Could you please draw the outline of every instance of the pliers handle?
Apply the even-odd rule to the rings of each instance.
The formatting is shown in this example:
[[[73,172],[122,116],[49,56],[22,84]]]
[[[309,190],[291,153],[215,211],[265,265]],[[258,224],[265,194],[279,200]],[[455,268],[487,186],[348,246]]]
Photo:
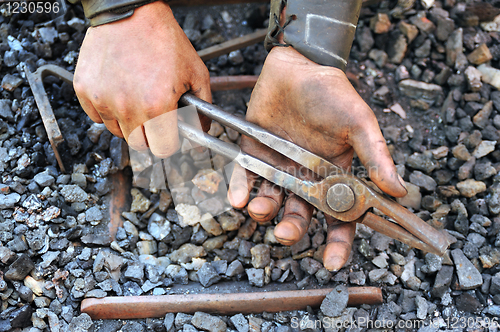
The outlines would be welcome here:
[[[341,221],[362,223],[379,232],[416,248],[432,253],[443,255],[453,239],[445,230],[437,230],[400,205],[372,188],[359,178],[319,156],[256,125],[226,112],[214,105],[206,102],[190,94],[184,94],[180,100],[181,104],[195,106],[198,112],[263,144],[317,174],[322,180],[317,182],[300,179],[240,150],[237,145],[224,142],[200,131],[182,122],[178,123],[179,131],[181,135],[226,157],[233,160],[241,166],[286,189],[291,191],[325,213]],[[386,215],[395,222],[389,221],[369,211],[371,207]]]

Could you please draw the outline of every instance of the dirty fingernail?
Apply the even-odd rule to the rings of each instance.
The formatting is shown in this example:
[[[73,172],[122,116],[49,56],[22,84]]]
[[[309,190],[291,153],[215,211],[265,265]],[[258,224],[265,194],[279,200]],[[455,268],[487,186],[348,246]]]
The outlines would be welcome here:
[[[406,191],[408,191],[406,185],[406,184],[402,177],[398,174],[398,178],[400,183]]]

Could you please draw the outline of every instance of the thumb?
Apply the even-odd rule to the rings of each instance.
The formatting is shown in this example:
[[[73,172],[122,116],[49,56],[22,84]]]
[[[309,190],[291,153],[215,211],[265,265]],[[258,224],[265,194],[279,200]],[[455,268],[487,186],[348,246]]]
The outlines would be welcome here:
[[[396,197],[403,197],[408,193],[404,182],[397,172],[395,166],[377,122],[375,116],[372,112],[370,117],[363,119],[363,123],[351,132],[350,143],[356,152],[360,160],[367,170],[370,178],[381,190],[390,195]]]

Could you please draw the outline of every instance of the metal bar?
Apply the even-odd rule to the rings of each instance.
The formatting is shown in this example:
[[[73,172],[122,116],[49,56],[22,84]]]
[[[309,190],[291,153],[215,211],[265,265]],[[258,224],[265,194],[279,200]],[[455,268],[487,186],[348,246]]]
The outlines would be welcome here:
[[[433,253],[438,255],[442,255],[444,253],[439,251],[439,249],[429,245],[423,242],[419,239],[401,227],[385,219],[370,212],[368,212],[363,218],[361,223],[367,226],[380,233],[407,244],[415,248],[422,250],[426,252]]]
[[[451,242],[447,232],[443,230],[439,231],[430,225],[426,223],[405,208],[393,201],[386,198],[380,194],[376,193],[369,199],[373,202],[373,206],[386,215],[394,220],[398,224],[408,231],[414,236],[420,240],[428,244],[435,249],[433,252],[439,255],[443,255]]]
[[[178,123],[179,133],[186,138],[198,144],[211,149],[214,153],[219,154],[229,159],[234,161],[244,168],[264,178],[277,185],[293,192],[300,197],[309,202],[319,209],[322,207],[314,204],[314,200],[310,193],[316,193],[320,190],[313,190],[319,183],[302,180],[288,173],[282,171],[268,164],[263,161],[245,153],[235,144],[224,142],[180,121]]]
[[[60,168],[63,173],[65,173],[65,168],[59,153],[58,147],[64,140],[64,139],[59,128],[47,95],[43,85],[43,78],[49,75],[53,75],[60,78],[67,83],[72,84],[73,76],[74,75],[62,68],[55,65],[45,65],[40,67],[32,74],[26,65],[24,69],[38,108],[51,145]]]
[[[246,121],[229,113],[225,112],[220,108],[204,101],[190,94],[185,94],[181,97],[180,102],[186,105],[192,105],[196,107],[199,112],[224,125],[234,129],[243,134],[252,138],[278,152],[296,162],[308,168],[320,176],[325,177],[342,171],[341,169],[324,159],[297,145],[271,133],[268,131],[252,123]]]
[[[244,75],[239,76],[224,76],[210,77],[210,86],[212,91],[224,91],[229,90],[249,88],[253,88],[258,80],[258,76]]]
[[[173,312],[194,313],[198,311],[228,315],[240,313],[245,314],[267,312],[275,312],[291,310],[304,310],[307,306],[319,307],[327,294],[333,290],[332,288],[322,289],[286,291],[239,293],[219,294],[196,294],[176,295],[108,297],[100,299],[89,298],[82,301],[81,312],[89,314],[92,319],[134,319],[164,317],[166,313]],[[363,304],[379,304],[383,302],[381,289],[374,287],[348,287],[349,295],[348,305],[353,306]]]
[[[110,221],[108,226],[111,239],[114,240],[117,232],[118,228],[123,226],[123,220],[121,215],[123,211],[128,211],[127,209],[130,205],[129,199],[131,186],[130,179],[126,177],[123,171],[119,171],[116,173],[111,175],[112,189],[111,194],[111,198],[109,204],[109,209]]]
[[[212,46],[202,50],[198,51],[198,54],[204,62],[211,59],[231,52],[263,41],[267,33],[267,29],[261,29],[254,32],[244,36],[236,38],[226,42]]]

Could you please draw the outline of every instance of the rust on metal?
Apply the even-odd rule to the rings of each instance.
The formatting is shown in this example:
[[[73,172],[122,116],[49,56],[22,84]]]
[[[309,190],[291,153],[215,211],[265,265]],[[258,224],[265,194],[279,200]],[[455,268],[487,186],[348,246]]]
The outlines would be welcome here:
[[[222,141],[181,122],[178,125],[181,135],[221,155],[234,161],[244,168],[258,175],[279,186],[291,191],[321,211],[341,221],[350,222],[363,222],[378,232],[397,239],[411,246],[434,254],[443,255],[451,242],[445,230],[437,230],[400,205],[369,186],[355,175],[340,168],[321,157],[254,124],[227,113],[220,108],[204,101],[190,94],[184,94],[179,101],[183,104],[195,106],[198,112],[263,144],[314,172],[324,180],[318,181],[312,181],[304,180],[266,163],[257,157],[245,153],[236,145]],[[393,220],[394,224],[369,212],[370,208],[375,208]]]
[[[246,75],[239,76],[225,76],[211,77],[210,80],[211,91],[221,91],[239,89],[249,88],[253,88],[258,80],[258,76]]]
[[[108,226],[109,228],[109,233],[112,240],[115,240],[116,233],[118,228],[123,226],[122,211],[128,211],[128,207],[130,206],[130,190],[131,186],[130,179],[126,177],[123,171],[119,171],[111,175],[112,188],[109,209],[110,221]]]
[[[66,172],[57,147],[64,141],[64,139],[59,128],[43,84],[43,78],[49,75],[55,76],[72,85],[73,76],[74,75],[62,68],[55,65],[45,65],[40,67],[33,73],[25,66],[25,73],[32,91],[51,145],[60,168],[63,173]]]
[[[333,290],[332,288],[324,289],[261,292],[218,294],[196,294],[176,295],[109,297],[99,299],[91,298],[82,300],[81,312],[89,314],[94,319],[134,319],[164,317],[166,313],[173,312],[194,313],[198,311],[228,315],[240,313],[245,314],[267,312],[275,312],[291,310],[304,310],[307,306],[319,307],[327,294]],[[348,305],[353,306],[364,304],[381,304],[383,300],[381,289],[376,287],[350,287]]]
[[[261,29],[254,32],[241,37],[236,38],[223,43],[212,46],[199,51],[198,54],[204,62],[211,59],[231,52],[254,44],[263,41],[267,33],[267,29]]]

